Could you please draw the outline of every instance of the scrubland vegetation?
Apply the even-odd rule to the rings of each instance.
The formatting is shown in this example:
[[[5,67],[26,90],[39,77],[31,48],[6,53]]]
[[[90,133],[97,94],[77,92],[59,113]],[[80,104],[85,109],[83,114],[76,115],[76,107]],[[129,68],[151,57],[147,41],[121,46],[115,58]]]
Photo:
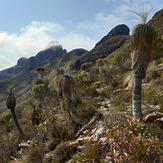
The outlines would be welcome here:
[[[142,86],[142,119],[140,122],[133,120],[132,107],[132,93],[134,76],[131,67],[131,46],[130,41],[120,48],[104,59],[98,59],[96,63],[77,71],[73,70],[64,72],[53,68],[47,75],[46,68],[37,68],[38,77],[33,82],[32,89],[25,93],[26,101],[19,102],[15,107],[15,111],[23,133],[18,132],[16,128],[13,120],[8,110],[0,114],[0,132],[1,136],[0,143],[0,162],[5,163],[52,163],[62,163],[66,162],[75,163],[159,163],[163,162],[163,122],[161,118],[163,118],[163,75],[162,36],[159,35],[154,44],[154,48],[152,52],[153,58],[149,65],[146,73],[146,77],[143,81]],[[147,115],[154,112],[159,112],[160,117],[148,119],[145,119]],[[17,99],[16,92],[14,92],[16,100]]]

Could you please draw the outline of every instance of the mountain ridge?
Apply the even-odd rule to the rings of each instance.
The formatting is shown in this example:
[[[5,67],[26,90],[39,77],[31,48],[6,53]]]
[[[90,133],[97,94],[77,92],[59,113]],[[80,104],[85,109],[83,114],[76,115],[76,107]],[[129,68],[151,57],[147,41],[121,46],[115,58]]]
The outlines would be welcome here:
[[[125,42],[129,40],[130,36],[129,31],[130,33],[130,31],[129,27],[124,24],[120,24],[120,25],[115,26],[108,34],[103,37],[100,41],[96,43],[95,47],[90,51],[83,55],[77,60],[73,63],[72,68],[76,69],[80,69],[81,65],[86,62],[91,62],[95,63],[97,59],[102,59],[106,57],[114,51],[116,50],[125,44]]]

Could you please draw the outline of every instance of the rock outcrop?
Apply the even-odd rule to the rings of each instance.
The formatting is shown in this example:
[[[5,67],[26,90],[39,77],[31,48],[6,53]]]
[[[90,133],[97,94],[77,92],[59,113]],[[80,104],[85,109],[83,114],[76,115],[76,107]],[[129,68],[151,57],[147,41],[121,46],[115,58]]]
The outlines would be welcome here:
[[[112,38],[112,37],[124,35],[129,35],[130,30],[126,25],[123,24],[119,25],[118,25],[114,28],[105,36],[95,45],[97,46],[103,43],[107,40]]]
[[[122,46],[128,41],[130,37],[129,32],[130,31],[128,27],[126,25],[122,24],[120,25],[119,25],[114,28],[105,36],[98,42],[92,50],[88,52],[83,55],[78,59],[76,60],[72,66],[75,69],[80,69],[80,68],[83,63],[90,62],[95,63],[97,59],[105,58],[106,57],[113,52]]]

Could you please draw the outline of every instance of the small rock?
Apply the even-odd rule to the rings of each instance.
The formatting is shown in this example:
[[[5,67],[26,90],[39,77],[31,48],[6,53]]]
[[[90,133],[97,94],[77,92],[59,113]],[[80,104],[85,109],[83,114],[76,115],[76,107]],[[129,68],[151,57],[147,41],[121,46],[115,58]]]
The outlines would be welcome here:
[[[163,113],[156,111],[152,113],[147,115],[144,119],[144,121],[147,121],[145,122],[150,121],[154,121],[158,119],[159,118],[163,118]]]

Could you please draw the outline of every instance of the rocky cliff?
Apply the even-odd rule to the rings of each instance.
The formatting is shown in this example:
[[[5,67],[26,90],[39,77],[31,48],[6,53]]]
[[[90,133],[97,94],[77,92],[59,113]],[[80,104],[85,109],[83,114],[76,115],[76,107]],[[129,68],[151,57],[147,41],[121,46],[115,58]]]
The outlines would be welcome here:
[[[101,44],[108,40],[109,39],[113,38],[112,37],[125,35],[129,35],[129,32],[130,30],[126,25],[122,24],[120,25],[118,25],[114,28],[105,36],[96,44],[96,47]]]
[[[85,63],[86,62],[96,62],[97,59],[104,58],[106,57],[114,51],[123,46],[130,37],[129,32],[130,30],[126,25],[122,24],[120,25],[119,25],[114,28],[105,36],[97,43],[93,49],[82,56],[77,60],[76,60],[72,66],[73,68],[78,69],[80,68],[81,64]]]

